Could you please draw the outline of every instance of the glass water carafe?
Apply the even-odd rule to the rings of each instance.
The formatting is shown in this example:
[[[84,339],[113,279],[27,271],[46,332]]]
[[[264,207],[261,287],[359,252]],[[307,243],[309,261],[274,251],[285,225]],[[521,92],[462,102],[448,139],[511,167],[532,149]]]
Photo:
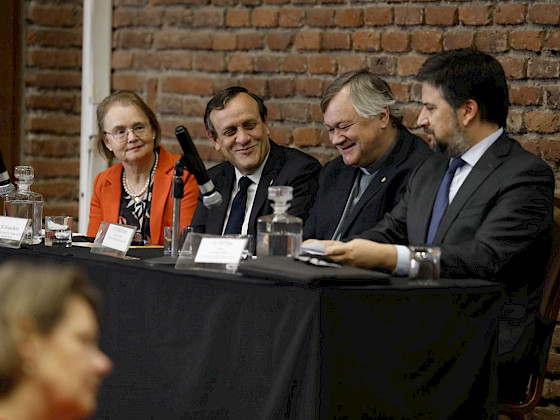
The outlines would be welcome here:
[[[16,166],[14,172],[14,176],[16,180],[17,189],[4,197],[4,214],[7,216],[31,219],[31,223],[23,238],[23,243],[30,244],[36,244],[41,243],[43,203],[43,196],[30,190],[30,186],[33,182],[34,176],[34,169],[30,166]]]
[[[274,213],[272,214],[260,217],[257,222],[257,246],[256,248],[257,256],[283,256],[296,257],[300,254],[302,238],[302,219],[288,214],[289,202],[292,198],[293,190],[292,186],[270,186],[268,192],[268,196],[269,200],[273,201]]]

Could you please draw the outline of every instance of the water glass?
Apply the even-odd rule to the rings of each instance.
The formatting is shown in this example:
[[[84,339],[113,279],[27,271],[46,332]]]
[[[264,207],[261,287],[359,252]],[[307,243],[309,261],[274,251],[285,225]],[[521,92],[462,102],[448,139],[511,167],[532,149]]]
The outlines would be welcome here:
[[[72,247],[72,217],[68,216],[45,216],[45,246],[62,247]]]
[[[439,247],[427,246],[409,246],[410,253],[409,266],[409,278],[416,280],[438,280],[440,277],[440,260],[441,252]]]
[[[181,254],[181,252],[188,253],[192,252],[192,244],[190,244],[190,237],[189,233],[193,233],[193,228],[189,226],[180,227],[180,231],[178,239],[178,254]],[[164,238],[163,242],[164,250],[164,256],[171,256],[172,252],[172,236],[173,230],[172,226],[164,226]]]

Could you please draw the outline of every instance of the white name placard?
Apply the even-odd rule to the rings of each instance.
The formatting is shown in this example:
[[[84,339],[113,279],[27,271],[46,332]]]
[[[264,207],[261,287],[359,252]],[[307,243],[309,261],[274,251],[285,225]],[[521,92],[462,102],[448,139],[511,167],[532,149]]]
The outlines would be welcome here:
[[[195,259],[195,263],[207,263],[230,264],[236,264],[240,262],[242,254],[246,247],[247,243],[247,238],[216,238],[204,237],[201,240]]]
[[[4,216],[0,216],[0,239],[12,241],[21,241],[26,229],[30,223],[30,219],[21,218]]]
[[[135,233],[135,230],[128,227],[124,225],[110,224],[108,227],[101,245],[105,247],[111,248],[122,252],[126,252],[130,244]]]

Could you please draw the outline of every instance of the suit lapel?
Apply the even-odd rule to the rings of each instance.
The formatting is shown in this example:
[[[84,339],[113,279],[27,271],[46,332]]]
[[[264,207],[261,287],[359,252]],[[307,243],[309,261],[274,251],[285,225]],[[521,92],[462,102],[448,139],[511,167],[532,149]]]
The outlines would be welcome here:
[[[452,224],[469,199],[480,187],[483,182],[498,166],[502,164],[504,157],[508,155],[510,151],[510,145],[503,140],[508,136],[502,135],[483,155],[473,168],[465,180],[451,203],[448,207],[442,219],[434,240],[435,244],[441,242]]]
[[[324,224],[325,228],[325,232],[324,236],[330,238],[334,233],[344,211],[350,193],[354,184],[359,169],[346,165],[341,159],[341,164],[339,168],[335,169],[337,172],[327,203],[329,207],[325,212],[326,219]],[[351,215],[350,215],[344,228],[343,235],[349,224]]]
[[[224,223],[225,225],[228,206],[230,201],[235,175],[234,167],[228,162],[226,162],[219,178],[215,180],[215,187],[222,197],[222,203],[216,208],[208,210],[208,216],[206,222],[206,233],[213,234],[222,234]]]
[[[107,222],[114,223],[118,223],[120,205],[122,198],[121,185],[121,181],[123,168],[122,164],[117,164],[105,181],[106,184],[103,190],[102,200],[103,212],[104,215],[114,215],[114,218],[107,217]]]

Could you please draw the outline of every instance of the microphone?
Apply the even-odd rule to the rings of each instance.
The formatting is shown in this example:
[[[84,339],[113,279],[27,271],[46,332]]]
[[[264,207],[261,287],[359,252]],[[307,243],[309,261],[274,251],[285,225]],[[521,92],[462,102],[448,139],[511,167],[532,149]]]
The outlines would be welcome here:
[[[184,126],[181,125],[176,127],[175,134],[182,148],[185,159],[183,159],[188,171],[194,175],[203,196],[203,204],[208,208],[218,207],[222,202],[222,198],[220,193],[216,191],[213,183],[208,174],[191,138],[187,130]]]
[[[10,182],[10,178],[8,173],[0,150],[0,196],[3,197],[5,196],[15,189],[14,185]]]

